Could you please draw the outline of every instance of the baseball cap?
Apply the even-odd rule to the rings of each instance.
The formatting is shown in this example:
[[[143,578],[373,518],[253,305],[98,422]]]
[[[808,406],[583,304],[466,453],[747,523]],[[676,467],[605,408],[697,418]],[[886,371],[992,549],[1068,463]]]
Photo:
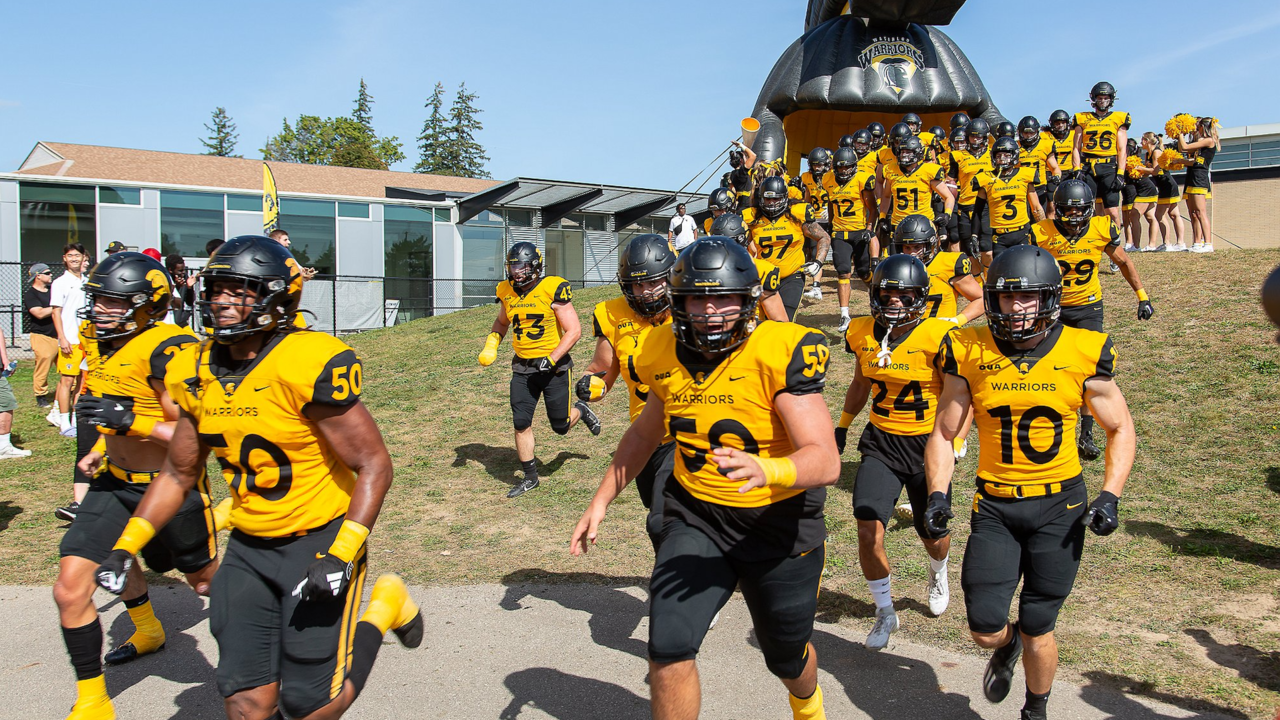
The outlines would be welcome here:
[[[122,243],[118,241],[113,241],[108,244],[105,250],[108,253],[113,253],[123,251],[126,249],[126,246]]]
[[[44,263],[35,263],[29,268],[28,272],[29,278],[33,278],[42,273],[50,272],[50,266]]]

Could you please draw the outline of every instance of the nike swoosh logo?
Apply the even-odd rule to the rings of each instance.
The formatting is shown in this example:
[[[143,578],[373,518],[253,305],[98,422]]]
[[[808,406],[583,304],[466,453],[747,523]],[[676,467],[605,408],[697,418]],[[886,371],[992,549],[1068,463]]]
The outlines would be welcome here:
[[[255,392],[259,392],[263,390],[269,389],[271,387],[269,384],[268,386],[260,387],[255,387]]]
[[[1080,502],[1074,505],[1068,504],[1066,509],[1070,510],[1078,507],[1084,503]]]
[[[908,349],[907,354],[915,354],[920,353],[923,351],[918,349],[916,350],[909,350]]]
[[[131,367],[132,363],[121,363],[120,362],[119,367]]]
[[[735,381],[740,380],[745,378],[747,376],[740,376],[736,377],[730,377],[729,380],[731,381]]]
[[[1060,371],[1066,369],[1068,369],[1072,366],[1056,366],[1055,364],[1054,369],[1056,371]]]

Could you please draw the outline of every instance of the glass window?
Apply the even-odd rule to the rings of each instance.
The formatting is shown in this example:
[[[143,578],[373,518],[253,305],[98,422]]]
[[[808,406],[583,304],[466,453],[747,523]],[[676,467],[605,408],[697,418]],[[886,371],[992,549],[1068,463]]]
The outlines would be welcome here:
[[[235,211],[261,212],[263,208],[261,195],[247,195],[227,194],[227,209]]]
[[[545,234],[545,256],[546,274],[560,276],[581,288],[584,275],[584,233],[579,229],[570,229],[562,226],[562,228],[546,229]]]
[[[22,182],[20,186],[20,231],[21,259],[25,262],[42,262],[60,265],[64,244],[81,243],[93,257],[96,247],[94,187]]]
[[[99,202],[107,204],[141,205],[140,189],[136,188],[118,187],[99,186]]]
[[[534,214],[531,210],[508,209],[505,211],[508,224],[512,227],[519,227],[528,228],[533,227]]]
[[[338,202],[337,209],[339,218],[340,217],[368,219],[370,215],[369,208],[369,204],[365,203]]]
[[[75,204],[94,204],[96,198],[93,186],[86,186],[56,183],[20,182],[20,200],[25,201],[33,201],[55,202]]]
[[[443,222],[447,223],[451,221],[451,211],[447,208],[436,208],[434,212],[434,217],[436,222]]]
[[[282,198],[279,227],[289,233],[290,250],[301,265],[314,268],[321,274],[331,274],[335,272],[335,250],[336,236],[335,203],[330,201],[304,200]]]
[[[210,240],[224,237],[223,195],[218,194],[172,191],[160,191],[161,218],[161,251],[164,256],[176,253],[186,257],[206,257],[205,246]]]
[[[1255,152],[1261,149],[1280,148],[1280,140],[1271,140],[1269,141],[1252,141],[1251,146]]]
[[[486,210],[481,212],[473,218],[467,221],[466,225],[495,225],[499,226],[503,225],[503,216],[496,211]]]
[[[589,231],[607,231],[607,218],[605,215],[593,214],[587,214],[584,221],[585,229]]]
[[[432,208],[387,205],[384,210],[385,291],[386,297],[400,300],[398,323],[431,315],[433,299],[432,288],[434,213]]]
[[[463,292],[462,305],[467,308],[494,302],[496,285],[505,278],[505,248],[502,228],[497,227],[473,225],[469,223],[461,227],[461,234],[463,242]]]

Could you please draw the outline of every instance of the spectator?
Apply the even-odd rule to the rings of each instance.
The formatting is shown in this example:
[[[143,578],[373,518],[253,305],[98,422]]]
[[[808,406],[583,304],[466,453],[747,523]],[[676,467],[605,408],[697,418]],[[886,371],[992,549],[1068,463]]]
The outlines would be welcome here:
[[[73,402],[84,359],[80,344],[78,312],[85,303],[84,278],[83,272],[88,259],[84,246],[78,243],[71,243],[64,247],[63,261],[66,271],[52,283],[50,303],[60,351],[58,365],[60,376],[56,396],[56,404],[49,419],[57,425],[64,436],[74,438],[75,432],[70,419]],[[88,489],[86,484],[82,491],[77,487],[78,501]]]
[[[173,282],[173,291],[169,313],[165,317],[165,322],[187,327],[192,327],[194,299],[194,289],[195,277],[189,276],[183,256],[176,254],[171,254],[165,260],[166,269],[170,275]]]
[[[8,379],[13,370],[6,348],[7,344],[3,331],[0,329],[0,366],[3,370],[0,374],[0,459],[27,457],[31,455],[31,451],[17,448],[11,444],[11,432],[13,420],[13,412],[17,407],[17,401]]]
[[[50,304],[50,285],[52,281],[52,270],[46,263],[35,263],[28,271],[31,284],[24,293],[23,300],[24,310],[27,314],[30,342],[35,360],[33,375],[33,390],[38,406],[42,408],[48,407],[53,403],[49,396],[48,373],[59,350],[59,346]]]
[[[291,244],[288,232],[282,229],[278,228],[271,232],[269,236],[287,249],[291,249]],[[304,282],[312,279],[317,273],[316,269],[312,268],[300,268]]]
[[[668,240],[671,244],[673,249],[677,253],[697,239],[697,230],[696,225],[692,218],[686,215],[686,207],[683,202],[677,205],[677,215],[673,216],[669,225]]]
[[[125,245],[118,241],[113,241],[108,244],[105,250],[106,255],[110,256],[127,249]]]
[[[206,248],[206,256],[210,257],[223,245],[225,241],[219,238],[215,238],[206,243],[205,250]]]

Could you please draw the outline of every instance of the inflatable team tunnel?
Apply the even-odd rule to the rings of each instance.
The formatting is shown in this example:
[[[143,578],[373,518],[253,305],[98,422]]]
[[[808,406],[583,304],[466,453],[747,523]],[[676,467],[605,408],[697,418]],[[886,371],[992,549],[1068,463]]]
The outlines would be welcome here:
[[[925,129],[936,124],[948,129],[950,117],[958,111],[996,123],[1003,119],[969,61],[952,40],[935,26],[949,24],[965,0],[809,0],[804,34],[788,48],[774,66],[759,95],[752,117],[761,125],[751,146],[762,162],[784,158],[789,174],[801,172],[801,160],[814,146],[834,149],[841,136],[879,120],[887,129],[909,111],[921,115]]]

